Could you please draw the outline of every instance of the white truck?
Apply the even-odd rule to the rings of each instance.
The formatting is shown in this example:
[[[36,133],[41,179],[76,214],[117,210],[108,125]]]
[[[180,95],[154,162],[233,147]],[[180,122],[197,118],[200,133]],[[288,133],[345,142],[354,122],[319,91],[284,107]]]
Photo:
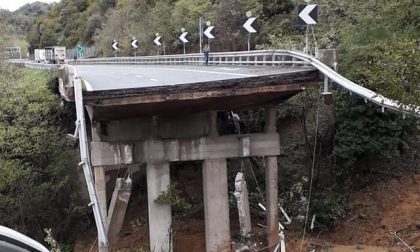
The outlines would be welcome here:
[[[54,46],[52,47],[46,47],[45,50],[45,54],[46,62],[52,64],[64,64],[66,60],[66,47]]]
[[[35,49],[34,52],[35,57],[34,58],[37,63],[45,63],[46,61],[45,53],[45,49]]]

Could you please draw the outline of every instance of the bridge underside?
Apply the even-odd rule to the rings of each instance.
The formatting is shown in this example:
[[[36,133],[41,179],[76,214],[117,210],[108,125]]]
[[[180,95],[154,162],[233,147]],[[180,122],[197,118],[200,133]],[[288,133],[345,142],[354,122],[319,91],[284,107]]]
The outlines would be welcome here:
[[[278,241],[278,225],[277,190],[278,184],[277,157],[280,153],[280,142],[276,124],[277,118],[275,105],[313,85],[319,78],[317,71],[305,70],[286,74],[263,76],[251,78],[161,87],[84,92],[84,100],[91,119],[92,131],[91,153],[93,166],[95,171],[95,183],[101,208],[102,215],[108,218],[107,223],[115,223],[107,228],[111,245],[116,243],[124,218],[128,201],[118,204],[118,200],[112,200],[108,211],[106,187],[106,172],[128,165],[142,169],[146,166],[149,217],[150,249],[156,251],[172,251],[171,217],[171,205],[160,205],[154,201],[161,193],[167,190],[170,183],[170,162],[189,161],[202,161],[204,206],[205,214],[206,248],[207,252],[231,251],[227,175],[227,159],[255,156],[264,156],[266,171],[267,244],[272,252]],[[265,107],[265,127],[264,132],[242,135],[219,135],[217,111],[242,110],[253,107]]]

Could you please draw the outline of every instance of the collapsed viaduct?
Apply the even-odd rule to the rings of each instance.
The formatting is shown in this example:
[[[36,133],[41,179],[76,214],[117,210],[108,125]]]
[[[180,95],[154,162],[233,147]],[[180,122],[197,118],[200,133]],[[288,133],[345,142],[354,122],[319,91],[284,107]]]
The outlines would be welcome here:
[[[146,169],[148,202],[150,251],[171,251],[173,246],[170,233],[172,220],[171,206],[156,203],[155,199],[170,186],[170,162],[202,161],[202,165],[205,224],[206,252],[231,251],[231,241],[228,198],[227,169],[227,159],[261,156],[265,159],[265,178],[267,241],[269,250],[273,251],[279,240],[278,203],[278,175],[277,158],[281,150],[281,142],[277,130],[277,126],[276,106],[289,98],[318,83],[320,74],[318,70],[302,62],[296,64],[295,58],[268,59],[264,56],[262,66],[269,62],[273,67],[253,66],[220,66],[222,59],[210,61],[213,66],[207,67],[200,65],[179,65],[169,57],[171,66],[151,66],[135,65],[125,62],[121,65],[115,65],[115,58],[106,62],[93,59],[79,62],[74,73],[61,71],[60,89],[65,99],[72,100],[73,93],[72,78],[79,74],[84,84],[83,105],[90,119],[91,135],[89,140],[90,160],[94,176],[94,183],[100,214],[111,245],[116,243],[123,224],[130,193],[124,195],[124,182],[120,180],[117,184],[123,191],[116,205],[114,195],[107,195],[106,187],[113,187],[114,181],[107,182],[107,173],[120,168],[130,166],[135,170]],[[250,134],[226,135],[219,135],[217,112],[246,110],[253,108],[265,108],[265,126],[263,132]],[[244,62],[250,64],[249,55]],[[256,57],[251,61],[257,63]],[[279,68],[278,62],[284,64]]]

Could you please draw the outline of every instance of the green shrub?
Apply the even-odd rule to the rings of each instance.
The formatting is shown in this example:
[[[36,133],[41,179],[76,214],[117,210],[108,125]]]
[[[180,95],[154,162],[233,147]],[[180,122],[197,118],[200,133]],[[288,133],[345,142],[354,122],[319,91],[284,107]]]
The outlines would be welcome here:
[[[86,218],[88,208],[81,205],[78,193],[79,189],[76,172],[77,156],[77,151],[65,147],[64,140],[65,133],[71,131],[62,124],[73,119],[67,118],[68,114],[62,105],[59,97],[51,93],[48,87],[48,81],[54,77],[47,72],[27,70],[4,71],[0,80],[0,175],[0,224],[16,229],[42,241],[44,228],[51,228],[59,241],[71,241],[71,234],[76,234],[78,229],[88,226],[89,222]]]

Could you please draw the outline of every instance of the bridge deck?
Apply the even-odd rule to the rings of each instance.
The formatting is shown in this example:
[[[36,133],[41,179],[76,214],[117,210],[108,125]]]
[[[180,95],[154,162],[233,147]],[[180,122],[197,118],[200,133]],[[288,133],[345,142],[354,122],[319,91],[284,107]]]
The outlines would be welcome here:
[[[142,116],[159,115],[172,115],[182,113],[191,113],[212,110],[220,110],[241,109],[260,106],[272,103],[279,103],[305,89],[319,79],[319,72],[310,68],[287,68],[279,70],[272,68],[270,73],[262,72],[247,77],[233,76],[208,81],[183,83],[168,85],[141,85],[135,88],[130,88],[103,90],[84,92],[85,104],[93,108],[93,120],[101,120],[122,119]],[[180,76],[175,78],[188,78]],[[85,74],[81,73],[84,78]]]

